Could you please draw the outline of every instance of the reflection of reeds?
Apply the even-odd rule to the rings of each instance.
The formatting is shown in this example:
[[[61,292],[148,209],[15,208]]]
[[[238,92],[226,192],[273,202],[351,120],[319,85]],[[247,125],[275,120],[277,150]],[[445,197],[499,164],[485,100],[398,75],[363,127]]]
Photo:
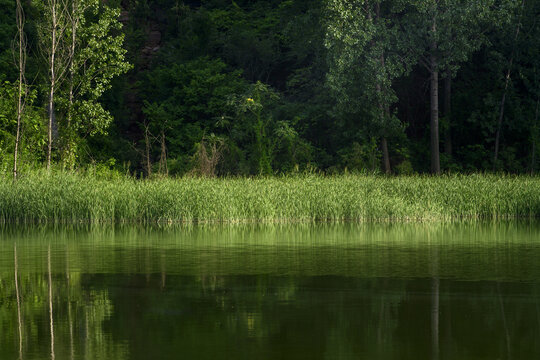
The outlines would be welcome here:
[[[33,171],[14,183],[0,178],[0,221],[26,223],[30,222],[53,223],[112,223],[261,222],[376,220],[392,220],[411,221],[519,217],[536,217],[540,215],[540,177],[481,175],[432,177],[426,176],[398,177],[370,176],[365,175],[273,177],[267,178],[238,178],[218,179],[196,178],[140,180],[130,178],[102,179],[94,176],[63,172],[42,173]]]
[[[536,221],[495,221],[410,223],[282,224],[238,224],[233,226],[218,224],[195,226],[174,226],[154,230],[140,226],[84,226],[81,230],[72,225],[65,228],[58,226],[21,227],[14,226],[0,227],[0,253],[12,255],[13,243],[17,242],[19,274],[48,273],[47,262],[40,260],[50,244],[52,253],[52,272],[62,272],[69,267],[70,281],[76,281],[78,273],[131,273],[143,271],[150,274],[183,275],[213,274],[217,275],[275,273],[294,275],[321,275],[330,272],[335,275],[373,277],[454,278],[476,280],[536,281],[540,276],[540,267],[537,260],[540,255],[540,224]],[[12,262],[0,259],[0,273],[13,273]],[[437,270],[433,264],[435,248],[437,251]],[[320,264],[332,264],[330,269]],[[140,259],[149,259],[141,264]]]

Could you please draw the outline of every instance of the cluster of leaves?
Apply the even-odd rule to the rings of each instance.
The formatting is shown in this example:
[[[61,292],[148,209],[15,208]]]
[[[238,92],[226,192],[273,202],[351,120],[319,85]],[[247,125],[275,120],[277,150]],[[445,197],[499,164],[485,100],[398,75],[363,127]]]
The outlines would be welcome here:
[[[47,144],[46,117],[50,112],[43,111],[50,107],[49,101],[52,87],[54,91],[50,129],[54,139],[55,158],[63,161],[65,165],[74,166],[74,160],[80,157],[87,137],[105,133],[113,120],[109,111],[102,106],[101,98],[105,92],[111,88],[113,79],[129,70],[131,66],[125,60],[126,51],[123,47],[124,38],[118,18],[120,14],[119,8],[106,6],[100,0],[70,0],[50,2],[44,1],[23,2],[22,23],[23,37],[28,40],[23,42],[24,52],[28,55],[23,60],[28,66],[22,68],[22,79],[28,79],[28,84],[23,84],[22,99],[22,146],[20,152],[25,160],[32,159],[41,162]],[[17,114],[19,69],[13,62],[18,59],[17,43],[13,40],[18,30],[15,24],[15,5],[10,3],[7,8],[13,10],[0,14],[2,25],[0,29],[0,78],[12,81],[1,84],[2,104],[0,129],[4,151],[3,155],[13,152]],[[55,23],[50,21],[54,14]]]
[[[32,163],[43,159],[43,154],[42,150],[45,143],[45,134],[46,130],[42,120],[43,116],[43,111],[35,106],[37,95],[37,90],[27,87],[23,89],[27,93],[26,100],[26,110],[23,115],[22,122],[23,126],[21,130],[24,135],[20,148],[25,160]],[[13,164],[13,157],[12,157],[14,142],[17,114],[17,104],[18,84],[7,81],[3,81],[0,85],[0,164],[11,168]]]

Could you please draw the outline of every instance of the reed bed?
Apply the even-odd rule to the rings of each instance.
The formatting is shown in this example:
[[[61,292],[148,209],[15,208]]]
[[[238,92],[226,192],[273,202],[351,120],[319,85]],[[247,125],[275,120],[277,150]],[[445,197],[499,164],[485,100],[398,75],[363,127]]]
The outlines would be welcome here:
[[[50,172],[32,171],[14,182],[8,174],[0,174],[0,221],[6,223],[104,223],[247,222],[377,221],[440,221],[462,219],[529,217],[540,217],[540,178],[527,176],[493,175],[464,175],[391,177],[372,175],[350,175],[328,176],[311,175],[253,178],[230,178],[220,179],[194,178],[137,180],[129,177],[107,179],[89,174],[57,171]]]

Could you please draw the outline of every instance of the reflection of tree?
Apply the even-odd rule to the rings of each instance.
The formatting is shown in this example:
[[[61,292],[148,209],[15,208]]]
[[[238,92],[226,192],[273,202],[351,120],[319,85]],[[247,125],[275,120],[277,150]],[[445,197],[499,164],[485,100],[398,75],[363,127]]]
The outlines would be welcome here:
[[[163,286],[162,273],[114,275],[69,273],[69,283],[64,276],[55,276],[54,264],[59,261],[51,247],[51,282],[56,358],[110,358],[121,359],[129,350],[130,358],[141,359],[150,357],[161,358],[174,354],[201,359],[210,358],[246,358],[248,354],[267,353],[269,358],[280,357],[285,350],[293,358],[353,358],[410,359],[430,356],[433,344],[430,340],[430,316],[426,309],[437,304],[442,315],[452,309],[451,327],[439,327],[440,337],[450,336],[456,349],[456,358],[505,357],[504,347],[490,346],[489,340],[500,342],[505,333],[499,309],[496,283],[456,282],[439,279],[439,291],[431,286],[437,283],[430,279],[385,279],[332,276],[320,277],[253,275],[219,275],[189,276],[167,275],[167,284]],[[19,275],[23,317],[25,340],[23,351],[48,353],[50,345],[49,333],[49,271],[42,274]],[[536,311],[536,300],[514,306],[505,299],[504,308],[510,339],[517,349],[514,356],[522,356],[540,350],[534,340],[539,331],[524,332],[523,327],[536,328],[536,317],[527,316],[527,312]],[[0,322],[2,329],[13,330],[13,355],[17,352],[16,286],[11,273],[11,289],[4,276],[1,292],[13,294],[12,304],[0,303]],[[513,290],[517,294],[533,293],[531,285],[521,284]],[[449,284],[460,297],[448,297]],[[441,356],[447,354],[444,341],[440,344]],[[509,290],[501,287],[501,296],[507,296]],[[473,334],[486,334],[481,341]],[[6,343],[0,343],[4,357]],[[3,314],[8,314],[12,308],[11,320]],[[438,292],[440,301],[433,301]],[[444,334],[450,328],[453,334]]]
[[[48,278],[48,297],[49,313],[50,335],[50,348],[51,360],[55,360],[54,341],[54,330],[53,311],[52,286],[51,269],[50,246],[49,244],[47,252],[47,260],[48,272],[47,270]]]
[[[506,352],[507,359],[511,359],[512,358],[511,353],[511,345],[510,334],[508,326],[507,321],[504,305],[501,293],[500,284],[501,283],[497,281],[496,283],[497,293],[501,316],[504,332],[505,336]]]
[[[440,355],[439,340],[439,325],[440,303],[440,281],[438,273],[439,261],[439,251],[437,247],[433,247],[433,255],[431,260],[432,268],[432,288],[431,311],[431,328],[432,350],[432,360],[438,360]]]
[[[63,276],[56,276],[55,265],[59,260],[52,246],[45,249],[37,249],[35,260],[39,262],[43,256],[46,267],[42,273],[28,272],[21,263],[20,246],[13,245],[11,255],[13,259],[13,270],[8,278],[5,272],[0,272],[0,334],[0,358],[42,358],[61,359],[79,358],[92,359],[126,359],[126,348],[121,344],[114,343],[110,335],[103,332],[103,324],[112,314],[113,308],[106,291],[98,291],[82,288],[79,273],[70,273],[67,266]],[[9,260],[1,257],[2,261]],[[6,256],[2,251],[1,256]]]
[[[511,227],[503,227],[502,232],[510,241],[504,244],[490,228],[476,227],[470,236],[465,226],[435,226],[427,237],[422,225],[378,227],[364,233],[358,241],[358,226],[341,228],[321,227],[322,236],[311,228],[302,227],[298,230],[273,228],[269,235],[262,229],[212,229],[208,234],[202,229],[189,228],[180,241],[176,230],[157,232],[155,241],[149,240],[150,234],[129,230],[101,231],[76,236],[74,242],[61,230],[57,239],[45,231],[43,243],[17,238],[17,247],[7,240],[0,243],[0,295],[0,322],[0,359],[49,354],[51,346],[51,323],[54,331],[54,354],[57,359],[84,358],[168,358],[173,354],[187,358],[258,358],[262,352],[268,358],[345,358],[412,359],[435,357],[446,358],[505,358],[507,353],[504,339],[507,333],[514,359],[540,353],[540,320],[530,314],[537,311],[539,295],[530,280],[539,278],[539,268],[534,261],[540,251],[517,238]],[[442,234],[464,240],[459,246],[445,246],[439,239]],[[342,235],[346,246],[328,238],[339,239]],[[494,238],[495,246],[482,237]],[[303,237],[306,230],[315,240]],[[494,279],[502,281],[499,290]],[[287,242],[286,237],[299,237]],[[500,297],[504,307],[502,318]]]
[[[22,360],[23,358],[22,344],[23,344],[22,326],[21,307],[21,303],[19,290],[18,279],[18,262],[17,255],[16,244],[14,244],[14,281],[16,294],[17,308],[18,331],[19,341],[19,359]]]

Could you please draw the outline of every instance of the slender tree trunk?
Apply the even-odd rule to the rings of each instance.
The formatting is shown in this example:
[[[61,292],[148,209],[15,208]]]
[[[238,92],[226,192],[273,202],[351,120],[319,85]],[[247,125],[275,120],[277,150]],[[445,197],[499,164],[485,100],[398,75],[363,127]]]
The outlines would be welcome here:
[[[19,346],[19,360],[23,360],[23,343],[22,326],[21,303],[19,287],[18,278],[18,263],[16,245],[14,245],[14,262],[15,280],[16,296],[17,306],[18,324]]]
[[[434,174],[440,174],[439,138],[438,96],[438,81],[437,60],[435,55],[431,55],[431,67],[432,65],[430,84],[430,140],[431,162],[431,172]]]
[[[147,172],[147,176],[150,177],[152,172],[152,168],[150,154],[150,146],[149,125],[145,123],[145,152],[146,162]]]
[[[67,20],[71,14],[67,13],[67,3],[63,0],[47,0],[48,13],[47,16],[49,22],[48,27],[43,35],[50,39],[50,43],[46,44],[46,51],[49,63],[49,76],[50,84],[48,104],[47,108],[49,117],[48,128],[47,170],[50,170],[51,166],[52,156],[53,136],[56,136],[56,124],[54,103],[56,90],[69,67],[69,52],[65,50],[63,45],[64,37],[64,33],[68,24]]]
[[[386,136],[382,136],[381,141],[381,146],[383,154],[383,162],[386,175],[391,173],[390,159],[389,158],[388,144]],[[382,102],[382,91],[381,84],[377,82],[376,86],[376,90],[379,98],[379,111],[381,119],[381,123],[385,121],[385,116],[389,116],[389,110]],[[384,64],[384,60],[381,60],[383,64]]]
[[[525,0],[522,0],[521,8],[521,12],[516,29],[511,55],[509,62],[508,67],[505,78],[505,83],[499,109],[499,114],[497,124],[497,128],[495,138],[495,146],[493,160],[493,171],[495,171],[497,166],[498,156],[500,144],[500,137],[503,119],[504,118],[505,102],[509,84],[511,77],[511,72],[515,55],[516,43],[520,32],[521,24],[521,15],[523,11]]]
[[[439,117],[438,94],[438,58],[437,53],[438,45],[436,40],[437,28],[437,20],[436,16],[438,9],[438,0],[436,0],[433,6],[432,23],[431,27],[432,39],[430,45],[430,55],[429,59],[430,81],[430,141],[431,163],[431,173],[436,174],[440,174],[439,138]]]
[[[445,152],[448,156],[452,156],[452,139],[451,130],[452,126],[451,107],[451,85],[452,83],[451,72],[452,71],[448,70],[446,76],[444,84],[445,88],[444,101],[444,107],[446,123],[445,136],[444,140],[445,146]]]
[[[388,146],[386,137],[382,137],[381,141],[381,145],[383,154],[383,158],[385,170],[386,175],[387,174],[391,174],[391,168],[389,156]]]
[[[21,133],[22,116],[24,109],[24,104],[23,97],[25,97],[26,88],[23,89],[23,83],[25,83],[25,78],[26,44],[24,30],[24,13],[21,0],[17,0],[16,5],[16,18],[18,34],[18,61],[19,77],[18,92],[17,115],[16,135],[15,140],[14,156],[13,175],[15,180],[17,179],[18,165],[18,156]]]
[[[534,175],[535,173],[535,164],[536,160],[535,158],[536,144],[535,140],[533,140],[532,149],[531,166],[531,175]]]
[[[73,112],[74,94],[73,95],[74,87],[74,68],[73,63],[70,66],[70,74],[69,87],[68,102],[69,100],[68,106],[66,126],[66,135],[67,139],[66,146],[66,156],[68,157],[69,167],[73,166],[73,161],[71,152],[72,150],[72,138],[71,129]],[[75,42],[75,29],[73,29],[72,34],[73,34],[72,39],[72,57],[74,52]],[[70,60],[73,62],[73,59]]]
[[[497,123],[497,127],[495,139],[495,145],[493,161],[493,171],[495,171],[497,166],[498,157],[500,142],[500,136],[502,124],[504,113],[505,104],[507,89],[510,77],[510,66],[509,68],[506,77],[505,81],[505,85],[500,105],[499,115]],[[512,57],[511,63],[513,59]]]
[[[381,119],[380,119],[384,128],[386,123],[386,117],[390,115],[389,107],[383,100],[384,96],[381,82],[377,82],[376,86],[376,90],[379,100],[379,107]],[[381,146],[383,154],[383,162],[386,175],[391,173],[391,169],[389,156],[387,136],[383,136],[381,139]],[[380,17],[380,3],[377,1],[375,4],[375,23],[377,23]],[[384,69],[385,65],[385,60],[384,53],[381,53],[379,61],[380,61],[381,69]],[[368,7],[368,19],[371,19],[371,12]],[[366,6],[370,6],[368,2],[366,2]]]
[[[51,9],[51,45],[49,62],[50,72],[50,85],[48,109],[49,122],[48,123],[48,140],[47,163],[47,170],[50,170],[51,164],[53,123],[54,121],[54,99],[56,83],[55,63],[56,59],[57,39],[57,28],[58,24],[57,20],[57,8],[56,1],[54,0],[50,3]]]
[[[52,133],[54,117],[53,110],[54,112],[54,89],[55,85],[53,80],[51,84],[49,96],[48,113],[49,111],[48,133],[48,139],[47,162],[47,170],[50,170],[51,165],[52,143]]]
[[[161,150],[159,166],[159,172],[163,174],[168,175],[167,161],[166,156],[166,138],[164,130],[162,128],[161,137]]]
[[[540,96],[537,100],[535,113],[534,128],[532,143],[531,168],[530,166],[531,171],[531,175],[534,175],[535,171],[536,159],[535,160],[536,147],[536,143],[538,135],[538,118],[539,112]]]
[[[71,14],[70,18],[71,28],[71,41],[69,53],[69,82],[68,105],[66,128],[66,142],[65,155],[68,159],[68,167],[74,167],[74,157],[72,153],[72,121],[73,115],[74,93],[75,63],[75,57],[77,34],[79,23],[79,13],[78,2],[77,0],[73,0],[71,4]]]

